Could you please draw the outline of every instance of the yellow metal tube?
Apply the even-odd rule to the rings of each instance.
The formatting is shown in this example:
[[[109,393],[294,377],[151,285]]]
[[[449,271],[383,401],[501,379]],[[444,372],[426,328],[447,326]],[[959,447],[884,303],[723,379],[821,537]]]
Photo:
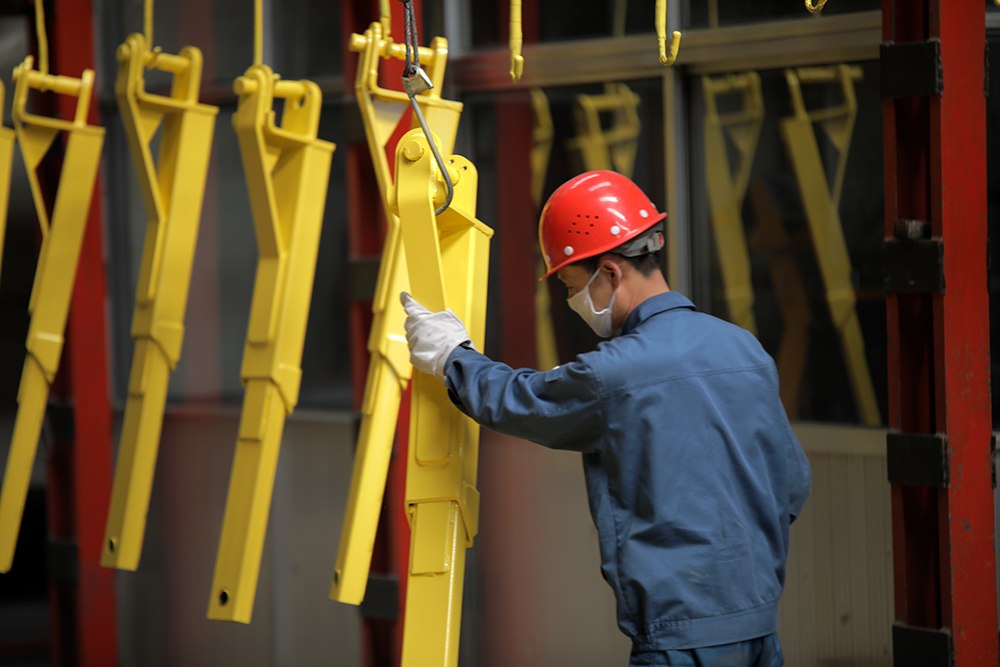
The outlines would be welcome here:
[[[252,65],[234,87],[242,92],[233,123],[241,149],[259,251],[259,259],[242,368],[245,395],[208,611],[209,619],[249,623],[252,612],[284,420],[297,404],[301,373],[301,361],[332,156],[334,145],[316,138],[322,102],[319,86],[309,81],[297,82],[304,94],[298,103],[285,105],[281,126],[275,126],[273,108],[277,77],[266,65]]]
[[[0,496],[0,572],[7,572],[11,567],[32,468],[43,421],[49,388],[57,373],[63,346],[63,339],[79,256],[99,165],[104,136],[104,128],[87,125],[86,120],[94,80],[92,70],[84,70],[81,78],[71,85],[67,78],[41,74],[33,69],[30,56],[14,72],[15,89],[12,116],[42,232],[42,243],[29,306],[31,317],[26,345],[27,353],[18,396],[18,412]],[[49,118],[27,112],[27,98],[31,89],[61,92],[77,96],[77,107],[73,120]],[[59,135],[64,132],[67,136],[60,180],[50,217],[37,172],[38,168]]]
[[[187,46],[178,56],[152,51],[142,34],[133,34],[118,49],[119,70],[115,90],[148,219],[131,333],[135,342],[127,401],[101,561],[103,566],[135,571],[139,563],[170,375],[179,361],[184,333],[184,318],[216,116],[219,108],[198,103],[202,64],[200,50]],[[151,67],[175,74],[170,96],[146,93],[143,74]],[[151,143],[160,127],[159,159],[154,162]]]

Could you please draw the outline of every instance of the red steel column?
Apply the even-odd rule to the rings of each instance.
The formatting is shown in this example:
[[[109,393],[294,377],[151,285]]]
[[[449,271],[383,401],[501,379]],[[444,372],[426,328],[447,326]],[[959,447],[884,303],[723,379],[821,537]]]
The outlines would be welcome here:
[[[112,419],[109,399],[104,257],[103,253],[101,183],[98,177],[91,205],[75,283],[68,323],[66,357],[62,365],[72,407],[72,436],[67,442],[57,442],[49,458],[47,487],[50,541],[76,545],[76,573],[68,580],[52,581],[51,590],[53,629],[53,664],[101,667],[117,664],[116,616],[113,571],[98,565],[110,497],[112,462]],[[51,19],[52,71],[76,77],[86,68],[94,68],[93,16],[91,0],[55,0]],[[72,118],[77,101],[59,96],[58,109],[61,117]],[[100,123],[94,107],[88,120],[93,124]]]
[[[997,606],[991,440],[987,274],[986,148],[984,78],[985,21],[982,4],[949,0],[883,0],[883,38],[886,43],[919,43],[939,39],[941,86],[938,95],[886,97],[884,102],[885,230],[888,242],[912,248],[914,241],[900,241],[904,220],[929,222],[930,244],[939,243],[944,288],[923,293],[890,293],[887,300],[889,424],[893,433],[938,438],[945,446],[944,481],[935,485],[895,478],[892,490],[895,604],[895,664],[904,665],[908,651],[922,651],[926,640],[933,663],[969,667],[998,665]]]

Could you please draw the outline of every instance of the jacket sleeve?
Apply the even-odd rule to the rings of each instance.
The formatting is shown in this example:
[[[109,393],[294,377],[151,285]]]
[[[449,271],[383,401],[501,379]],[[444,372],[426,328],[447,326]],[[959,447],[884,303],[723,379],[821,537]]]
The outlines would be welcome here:
[[[547,447],[592,453],[599,447],[604,429],[604,418],[598,380],[593,371],[585,362],[578,360],[545,372],[528,369],[513,369],[505,364],[494,361],[474,350],[461,346],[453,352],[446,363],[445,382],[452,400],[460,410],[482,425],[502,433],[529,440]]]
[[[788,457],[789,467],[789,505],[790,521],[794,522],[802,510],[810,492],[811,482],[812,477],[810,464],[799,442],[788,425],[789,451]]]

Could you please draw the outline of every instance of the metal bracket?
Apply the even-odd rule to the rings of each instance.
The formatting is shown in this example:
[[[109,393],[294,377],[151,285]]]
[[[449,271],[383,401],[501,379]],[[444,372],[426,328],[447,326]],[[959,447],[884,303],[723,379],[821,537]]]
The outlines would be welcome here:
[[[899,667],[917,665],[928,667],[952,667],[954,663],[954,642],[951,632],[946,629],[931,629],[912,627],[898,622],[893,625],[892,631],[893,653],[893,664]]]
[[[926,435],[891,432],[887,434],[887,458],[888,480],[892,485],[907,485],[947,487],[949,480],[949,468],[947,450],[947,436],[943,434]]]
[[[944,291],[945,285],[943,266],[943,245],[940,240],[933,239],[919,240],[900,240],[894,239],[884,243],[883,274],[885,288],[888,293],[939,293]]]
[[[908,42],[904,43],[884,42],[880,45],[881,91],[882,97],[940,97],[943,91],[943,79],[940,46],[940,42],[936,37],[923,42]]]

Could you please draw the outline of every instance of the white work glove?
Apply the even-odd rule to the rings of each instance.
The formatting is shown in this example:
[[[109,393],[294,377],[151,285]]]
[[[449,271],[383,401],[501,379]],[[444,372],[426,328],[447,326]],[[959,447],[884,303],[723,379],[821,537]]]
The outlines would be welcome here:
[[[401,301],[407,315],[405,330],[412,364],[417,370],[443,378],[447,359],[455,348],[471,340],[465,326],[450,309],[433,313],[419,303],[409,293],[401,292]]]

